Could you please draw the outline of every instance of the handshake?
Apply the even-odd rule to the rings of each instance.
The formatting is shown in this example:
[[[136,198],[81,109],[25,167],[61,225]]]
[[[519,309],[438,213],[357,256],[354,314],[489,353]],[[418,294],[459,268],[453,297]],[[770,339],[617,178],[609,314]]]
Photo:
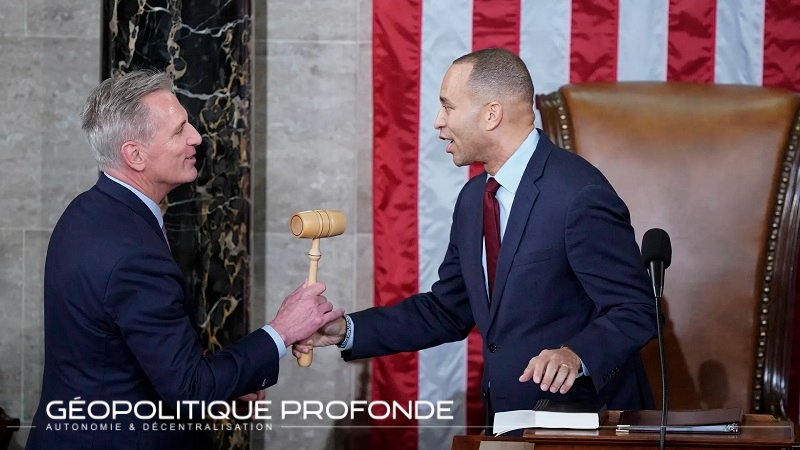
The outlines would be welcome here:
[[[334,310],[333,306],[322,294],[327,287],[322,283],[316,283],[308,285],[304,283],[284,300],[275,317],[269,324],[278,334],[287,346],[293,345],[293,355],[299,358],[302,354],[307,353],[312,346],[325,346],[337,344],[345,337],[346,323],[343,317],[344,309],[338,309]]]

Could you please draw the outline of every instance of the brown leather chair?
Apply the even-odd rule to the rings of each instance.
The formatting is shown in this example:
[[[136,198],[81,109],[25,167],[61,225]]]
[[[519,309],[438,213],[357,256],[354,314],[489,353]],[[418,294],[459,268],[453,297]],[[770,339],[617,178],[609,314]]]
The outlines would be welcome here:
[[[649,228],[663,228],[670,234],[673,250],[672,265],[667,269],[664,299],[666,353],[670,409],[741,407],[747,412],[768,413],[787,418],[787,390],[800,214],[798,175],[799,96],[780,89],[686,83],[654,83],[622,82],[569,85],[552,94],[536,96],[546,133],[559,145],[586,158],[603,172],[629,207],[638,242]],[[642,350],[652,388],[659,404],[661,396],[661,376],[656,340]]]

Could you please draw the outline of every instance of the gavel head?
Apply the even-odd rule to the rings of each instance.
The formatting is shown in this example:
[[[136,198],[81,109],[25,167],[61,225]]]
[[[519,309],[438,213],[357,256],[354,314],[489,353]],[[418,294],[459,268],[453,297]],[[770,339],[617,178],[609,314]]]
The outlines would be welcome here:
[[[290,218],[290,228],[293,235],[298,238],[306,238],[313,239],[330,237],[340,235],[345,231],[346,225],[346,217],[340,210],[313,210],[311,211],[297,212]]]

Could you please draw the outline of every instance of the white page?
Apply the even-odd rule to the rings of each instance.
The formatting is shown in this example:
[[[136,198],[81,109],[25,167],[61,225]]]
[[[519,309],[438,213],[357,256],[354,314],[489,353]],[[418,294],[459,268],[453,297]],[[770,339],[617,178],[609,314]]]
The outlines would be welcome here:
[[[532,410],[514,410],[516,411],[497,412],[495,415],[493,429],[495,436],[512,430],[535,427],[535,412]]]

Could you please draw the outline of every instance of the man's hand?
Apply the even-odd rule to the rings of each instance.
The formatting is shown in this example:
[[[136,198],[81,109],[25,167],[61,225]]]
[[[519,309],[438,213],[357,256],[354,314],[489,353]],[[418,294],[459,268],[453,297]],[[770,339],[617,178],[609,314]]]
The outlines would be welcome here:
[[[250,412],[248,419],[252,421],[255,416],[256,407],[250,407],[248,404],[252,402],[264,400],[265,396],[265,390],[261,390],[254,393],[246,394],[234,400],[233,405],[235,409],[237,416],[242,417],[246,412]]]
[[[344,309],[333,310],[333,306],[322,294],[326,288],[323,283],[316,283],[309,286],[304,284],[299,287],[284,300],[275,317],[269,324],[276,331],[287,346],[307,337],[330,322],[343,317]]]
[[[339,318],[330,322],[323,326],[318,330],[309,338],[293,345],[292,353],[298,359],[302,353],[308,353],[311,347],[321,347],[339,344],[343,341],[346,331],[346,320],[343,318]]]
[[[541,390],[554,393],[559,392],[563,394],[567,393],[572,386],[581,368],[581,361],[577,354],[567,347],[563,347],[556,350],[544,350],[537,356],[531,359],[527,367],[519,379],[520,382],[526,382],[532,379],[535,383],[539,383]]]

